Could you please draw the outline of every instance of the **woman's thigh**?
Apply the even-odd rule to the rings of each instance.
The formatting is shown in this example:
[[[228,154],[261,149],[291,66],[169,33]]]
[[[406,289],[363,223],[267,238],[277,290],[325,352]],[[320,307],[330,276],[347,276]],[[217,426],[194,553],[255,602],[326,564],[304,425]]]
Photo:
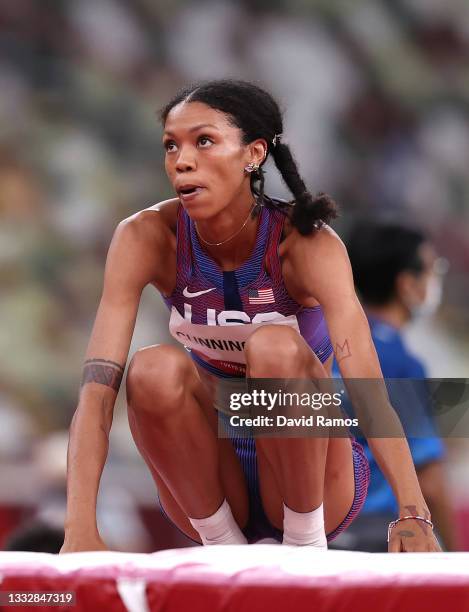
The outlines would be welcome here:
[[[194,390],[195,395],[208,420],[213,431],[213,435],[217,437],[219,470],[220,481],[226,498],[231,508],[233,515],[239,526],[243,528],[248,520],[249,508],[246,482],[241,465],[230,440],[226,438],[218,438],[218,421],[214,403],[215,377],[204,371],[195,364],[189,356],[185,355],[190,363],[190,367],[198,380],[195,385]],[[151,461],[151,451],[144,446],[139,434],[139,429],[135,422],[134,413],[129,411],[129,423],[135,442],[151,473],[157,488],[160,502],[165,512],[173,523],[185,534],[196,541],[201,542],[199,535],[192,526],[187,516],[175,499],[170,488],[170,483],[166,483],[161,477]]]
[[[328,446],[326,462],[324,488],[324,517],[326,534],[331,532],[339,526],[348,513],[352,505],[355,491],[352,447],[350,438],[330,438]],[[276,475],[279,471],[266,458],[259,450],[257,454],[260,493],[265,513],[270,523],[279,529],[283,529],[283,501]],[[298,470],[304,469],[299,465]]]
[[[325,527],[326,533],[330,533],[341,523],[348,513],[352,505],[355,492],[355,485],[352,446],[350,438],[344,434],[344,437],[331,437],[328,442],[325,466],[324,493],[323,499]],[[279,457],[267,457],[262,451],[262,444],[257,444],[257,455],[260,493],[266,515],[271,523],[279,529],[283,529],[283,500],[278,480],[282,471],[279,465],[275,465],[275,461],[279,461]],[[306,342],[302,336],[296,333],[296,340],[298,344],[298,350],[292,353],[297,354],[303,370],[307,372],[310,380],[317,380],[330,378],[330,358],[326,364],[322,364],[317,356]],[[306,467],[298,464],[298,471]],[[309,463],[305,456],[305,466]],[[291,368],[296,371],[294,363]]]

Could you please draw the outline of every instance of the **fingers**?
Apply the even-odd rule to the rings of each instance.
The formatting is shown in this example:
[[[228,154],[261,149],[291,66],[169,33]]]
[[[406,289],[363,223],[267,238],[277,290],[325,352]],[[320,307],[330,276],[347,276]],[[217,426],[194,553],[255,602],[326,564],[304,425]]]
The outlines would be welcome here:
[[[402,544],[401,539],[399,536],[395,535],[391,535],[390,540],[388,544],[388,552],[390,553],[394,553],[401,552],[402,548]]]
[[[442,549],[436,537],[434,537],[432,542],[431,545],[430,551],[433,552],[442,552]]]
[[[443,552],[436,537],[432,534],[426,537],[422,535],[419,537],[400,537],[397,533],[391,534],[390,540],[388,544],[388,553],[411,552]]]

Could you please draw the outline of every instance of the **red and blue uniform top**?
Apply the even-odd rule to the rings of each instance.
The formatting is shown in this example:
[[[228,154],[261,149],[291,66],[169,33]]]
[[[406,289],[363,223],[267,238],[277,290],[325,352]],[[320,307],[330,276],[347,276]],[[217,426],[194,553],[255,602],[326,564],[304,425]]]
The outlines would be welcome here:
[[[261,326],[267,324],[282,324],[291,326],[298,331],[321,361],[325,362],[333,352],[326,323],[321,306],[307,307],[300,304],[290,296],[284,284],[278,250],[281,239],[286,213],[281,201],[265,197],[260,216],[254,248],[249,258],[236,270],[224,271],[204,250],[199,241],[194,223],[182,206],[177,209],[177,271],[175,288],[171,295],[163,298],[171,312],[169,327],[172,336],[182,343],[196,362],[214,374],[220,376],[245,376],[246,368],[244,345],[251,333]]]

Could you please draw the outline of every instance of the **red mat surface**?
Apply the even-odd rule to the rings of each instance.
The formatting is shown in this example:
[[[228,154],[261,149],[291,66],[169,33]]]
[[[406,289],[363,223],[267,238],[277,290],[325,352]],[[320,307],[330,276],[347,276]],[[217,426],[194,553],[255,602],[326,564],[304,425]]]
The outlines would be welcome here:
[[[39,609],[83,611],[92,610],[143,612],[211,612],[292,611],[336,612],[356,610],[362,612],[469,610],[469,553],[374,554],[354,552],[331,551],[322,552],[309,549],[269,545],[203,547],[163,551],[148,555],[100,552],[71,554],[59,556],[35,553],[0,553],[0,591],[75,591],[76,605],[33,608],[24,606],[5,607],[1,610],[28,610]]]

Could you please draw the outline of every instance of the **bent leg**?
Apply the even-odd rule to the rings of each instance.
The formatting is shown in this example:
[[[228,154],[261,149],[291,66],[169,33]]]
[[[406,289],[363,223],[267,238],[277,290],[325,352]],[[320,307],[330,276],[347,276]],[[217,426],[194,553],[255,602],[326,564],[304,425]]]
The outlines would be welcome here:
[[[191,524],[189,518],[200,519],[213,515],[220,507],[224,499],[227,499],[237,524],[242,528],[248,520],[248,503],[244,477],[238,460],[229,440],[217,440],[217,425],[212,398],[207,388],[202,382],[195,366],[190,357],[177,348],[169,345],[156,345],[137,351],[130,364],[127,379],[127,396],[129,424],[137,447],[148,466],[157,485],[162,506],[169,517],[181,531],[193,539],[201,541],[198,533]]]
[[[326,533],[332,532],[344,519],[349,511],[354,498],[354,477],[351,442],[349,438],[308,437],[296,438],[260,438],[256,439],[258,459],[260,490],[265,512],[271,524],[281,530],[283,526],[284,516],[283,503],[291,509],[299,513],[311,512],[323,503],[324,511],[324,524]],[[290,378],[325,379],[329,377],[323,365],[298,332],[285,326],[266,325],[254,332],[246,344],[246,358],[248,365],[248,376],[254,378]]]

